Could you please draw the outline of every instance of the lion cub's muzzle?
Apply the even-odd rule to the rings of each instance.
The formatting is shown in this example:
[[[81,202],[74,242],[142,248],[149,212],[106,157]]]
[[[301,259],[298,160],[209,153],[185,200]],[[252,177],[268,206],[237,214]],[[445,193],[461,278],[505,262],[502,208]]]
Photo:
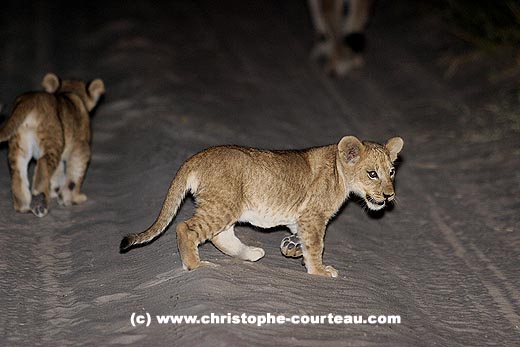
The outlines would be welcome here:
[[[389,194],[383,193],[383,197],[384,199],[380,201],[367,194],[365,197],[368,207],[373,210],[379,210],[383,208],[389,203],[394,200],[395,196],[395,193],[391,193]]]
[[[379,201],[369,195],[366,195],[366,200],[371,203],[375,205],[382,206],[384,206],[387,200]]]
[[[386,203],[393,201],[395,197],[395,192],[394,194],[393,192],[389,194],[383,193],[383,197],[384,197]]]

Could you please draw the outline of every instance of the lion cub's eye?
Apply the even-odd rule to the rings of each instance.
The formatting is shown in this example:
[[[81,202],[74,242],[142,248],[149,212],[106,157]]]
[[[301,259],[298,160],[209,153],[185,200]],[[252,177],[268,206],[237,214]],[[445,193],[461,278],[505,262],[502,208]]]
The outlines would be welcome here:
[[[395,168],[391,168],[390,171],[390,175],[392,178],[395,174]]]
[[[373,179],[377,179],[378,177],[378,176],[377,172],[373,171],[367,171],[369,178]]]

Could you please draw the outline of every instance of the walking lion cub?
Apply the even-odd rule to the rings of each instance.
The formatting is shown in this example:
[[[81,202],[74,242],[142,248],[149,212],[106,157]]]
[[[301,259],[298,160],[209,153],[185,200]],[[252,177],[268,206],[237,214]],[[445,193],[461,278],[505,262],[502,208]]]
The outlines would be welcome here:
[[[99,79],[94,80],[88,84],[78,80],[60,80],[56,75],[49,73],[43,78],[42,85],[45,91],[26,93],[17,97],[10,116],[0,131],[0,142],[9,140],[9,161],[12,177],[12,190],[15,210],[19,212],[32,212],[40,218],[47,214],[51,198],[58,197],[59,203],[64,205],[79,204],[88,198],[79,192],[90,157],[90,127],[89,112],[95,107],[105,90],[103,81]],[[33,158],[37,160],[31,191],[28,178],[28,164]]]
[[[209,148],[193,156],[182,165],[171,184],[161,211],[155,223],[147,230],[138,234],[130,234],[123,239],[120,246],[122,253],[134,245],[148,242],[165,230],[172,220],[188,191],[195,197],[197,208],[195,215],[177,226],[177,242],[184,269],[192,270],[212,263],[199,260],[198,245],[209,240],[225,254],[245,260],[256,261],[265,255],[264,249],[245,245],[235,236],[234,225],[238,222],[246,222],[259,227],[268,228],[281,225],[287,226],[301,241],[301,248],[308,273],[336,278],[338,273],[333,267],[322,264],[323,240],[327,223],[352,192],[364,198],[369,209],[378,210],[394,199],[393,181],[395,172],[393,164],[403,146],[403,140],[399,137],[390,138],[385,145],[360,140],[352,136],[345,136],[338,144],[298,151],[272,151],[234,146],[224,146]]]

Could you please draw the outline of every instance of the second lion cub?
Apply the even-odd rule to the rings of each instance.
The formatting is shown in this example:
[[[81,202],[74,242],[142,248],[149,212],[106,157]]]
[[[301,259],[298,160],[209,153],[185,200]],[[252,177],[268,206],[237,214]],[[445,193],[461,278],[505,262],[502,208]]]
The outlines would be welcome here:
[[[105,90],[103,81],[99,79],[94,80],[88,84],[78,80],[60,80],[56,75],[48,73],[41,83],[46,91],[26,93],[17,97],[10,116],[0,131],[0,142],[9,140],[9,161],[12,177],[12,190],[15,210],[19,212],[32,212],[40,218],[47,214],[51,197],[58,197],[58,201],[64,205],[78,204],[86,200],[86,195],[79,193],[90,156],[90,127],[89,112],[95,107]],[[32,194],[29,187],[28,170],[29,163],[33,158],[37,160],[32,186]]]
[[[198,244],[209,240],[224,253],[244,260],[255,261],[263,257],[265,253],[263,249],[244,245],[234,234],[234,225],[238,222],[247,222],[256,226],[266,228],[283,225],[299,236],[304,259],[309,274],[337,277],[335,268],[322,264],[323,240],[327,223],[352,192],[364,198],[369,209],[378,210],[394,199],[393,181],[395,172],[393,163],[403,146],[403,140],[399,137],[390,138],[385,145],[360,140],[352,136],[345,136],[338,144],[298,151],[272,151],[234,146],[224,146],[209,148],[193,156],[182,165],[172,182],[157,220],[149,229],[141,233],[128,235],[121,241],[121,251],[125,251],[133,245],[148,242],[165,230],[175,215],[187,192],[191,192],[196,199],[197,209],[193,217],[177,225],[177,243],[184,268],[191,270],[211,263],[199,260]]]

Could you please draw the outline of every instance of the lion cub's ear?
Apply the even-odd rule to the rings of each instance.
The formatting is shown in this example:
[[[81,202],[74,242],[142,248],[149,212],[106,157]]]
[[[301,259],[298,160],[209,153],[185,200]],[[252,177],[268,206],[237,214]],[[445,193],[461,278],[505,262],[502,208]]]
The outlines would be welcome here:
[[[363,151],[364,147],[360,140],[353,136],[344,136],[338,144],[338,148],[341,154],[344,155],[346,159],[349,164],[354,164],[358,162]]]
[[[394,162],[397,158],[397,154],[402,150],[404,143],[403,139],[400,137],[393,137],[388,140],[385,145],[386,148],[389,152],[391,161]]]
[[[53,73],[49,73],[44,76],[44,77],[42,81],[42,85],[45,91],[49,93],[53,93],[57,91],[60,87],[61,83],[60,79],[54,74]]]
[[[104,82],[100,79],[96,79],[92,81],[91,81],[88,86],[88,93],[90,98],[89,109],[90,109],[94,108],[98,101],[101,95],[105,93],[105,89]]]
[[[88,91],[90,95],[94,100],[96,103],[99,98],[105,91],[105,89],[104,82],[100,79],[96,79],[92,81],[91,81],[88,87]]]

